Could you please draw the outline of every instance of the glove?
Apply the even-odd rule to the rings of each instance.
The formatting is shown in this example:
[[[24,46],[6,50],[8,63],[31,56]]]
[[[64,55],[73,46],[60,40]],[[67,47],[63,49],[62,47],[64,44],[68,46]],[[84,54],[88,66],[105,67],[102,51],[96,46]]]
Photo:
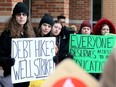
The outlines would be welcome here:
[[[13,66],[15,63],[15,59],[13,58],[9,58],[5,61],[7,61],[8,66]]]
[[[54,56],[53,59],[54,63],[57,64],[58,62],[57,56]]]
[[[15,61],[15,59],[10,57],[8,57],[0,56],[0,66],[7,66],[8,67],[9,66],[10,67],[14,65]]]

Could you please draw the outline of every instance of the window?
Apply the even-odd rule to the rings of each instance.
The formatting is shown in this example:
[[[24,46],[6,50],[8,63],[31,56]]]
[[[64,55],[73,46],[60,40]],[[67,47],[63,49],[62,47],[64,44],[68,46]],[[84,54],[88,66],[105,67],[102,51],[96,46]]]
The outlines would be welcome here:
[[[93,27],[97,21],[102,17],[102,0],[91,0],[91,7],[92,5],[91,9],[92,7],[91,11],[92,17],[91,15],[92,19],[91,17],[92,21]]]
[[[23,0],[23,1],[27,6],[29,11],[29,15],[31,15],[31,0]]]

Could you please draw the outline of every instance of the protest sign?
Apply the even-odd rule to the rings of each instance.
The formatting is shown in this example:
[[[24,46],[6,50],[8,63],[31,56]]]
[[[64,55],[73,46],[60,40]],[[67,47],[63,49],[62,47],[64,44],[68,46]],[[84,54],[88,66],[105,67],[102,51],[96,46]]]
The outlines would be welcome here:
[[[52,74],[55,68],[55,65],[53,61],[53,56],[55,56],[55,37],[44,37],[42,38],[20,38],[12,39],[12,44],[11,57],[14,58],[15,58],[15,64],[12,68],[12,73],[11,71],[12,78],[12,82],[15,83],[25,82],[28,81],[40,79],[44,79],[48,77],[48,76]]]
[[[102,72],[102,68],[110,53],[115,44],[115,36],[108,36],[92,35],[81,35],[73,34],[70,36],[70,40],[69,51],[74,57],[74,61],[79,65],[85,70],[90,73],[100,73]]]

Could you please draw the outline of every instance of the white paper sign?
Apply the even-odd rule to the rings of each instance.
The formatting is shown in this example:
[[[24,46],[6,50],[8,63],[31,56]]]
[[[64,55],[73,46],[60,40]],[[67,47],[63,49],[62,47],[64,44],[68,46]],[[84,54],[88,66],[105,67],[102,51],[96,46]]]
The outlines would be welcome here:
[[[13,58],[15,58],[15,64],[12,68],[11,73],[12,79],[12,83],[18,83],[34,80],[40,79],[44,79],[53,73],[54,69],[55,69],[55,65],[53,61],[53,56],[55,56],[55,47],[56,41],[55,37],[45,37],[41,38],[22,38],[12,39],[12,43],[11,56]]]

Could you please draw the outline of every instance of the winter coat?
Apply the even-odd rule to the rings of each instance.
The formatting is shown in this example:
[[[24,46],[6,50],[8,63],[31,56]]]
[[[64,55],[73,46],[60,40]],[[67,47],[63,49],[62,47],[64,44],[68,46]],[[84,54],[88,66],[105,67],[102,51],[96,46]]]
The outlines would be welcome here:
[[[68,58],[72,58],[72,56],[69,52],[68,49],[69,51],[69,44],[70,34],[74,34],[74,31],[69,28],[65,27],[64,26],[60,34],[59,39],[59,49],[58,60],[60,63],[63,59]]]
[[[4,30],[1,35],[0,38],[0,67],[1,65],[4,71],[4,76],[6,77],[10,75],[11,75],[11,66],[13,66],[15,62],[16,61],[12,58],[11,57],[11,42],[12,38],[10,36],[10,31],[8,30]],[[29,86],[29,82],[23,82],[25,83],[20,83],[14,84],[14,87],[28,87]],[[21,35],[21,38],[26,37],[23,35]]]
[[[94,26],[94,28],[92,34],[97,35],[101,35],[101,29],[104,24],[107,24],[110,28],[110,33],[116,34],[116,30],[115,27],[112,22],[105,18],[101,18]]]
[[[11,57],[11,37],[9,36],[10,34],[11,33],[7,30],[6,30],[2,32],[0,39],[0,67],[1,65],[4,71],[4,76],[7,76],[11,74],[11,67],[10,63],[7,62],[13,62],[9,60],[11,59],[10,55]]]

